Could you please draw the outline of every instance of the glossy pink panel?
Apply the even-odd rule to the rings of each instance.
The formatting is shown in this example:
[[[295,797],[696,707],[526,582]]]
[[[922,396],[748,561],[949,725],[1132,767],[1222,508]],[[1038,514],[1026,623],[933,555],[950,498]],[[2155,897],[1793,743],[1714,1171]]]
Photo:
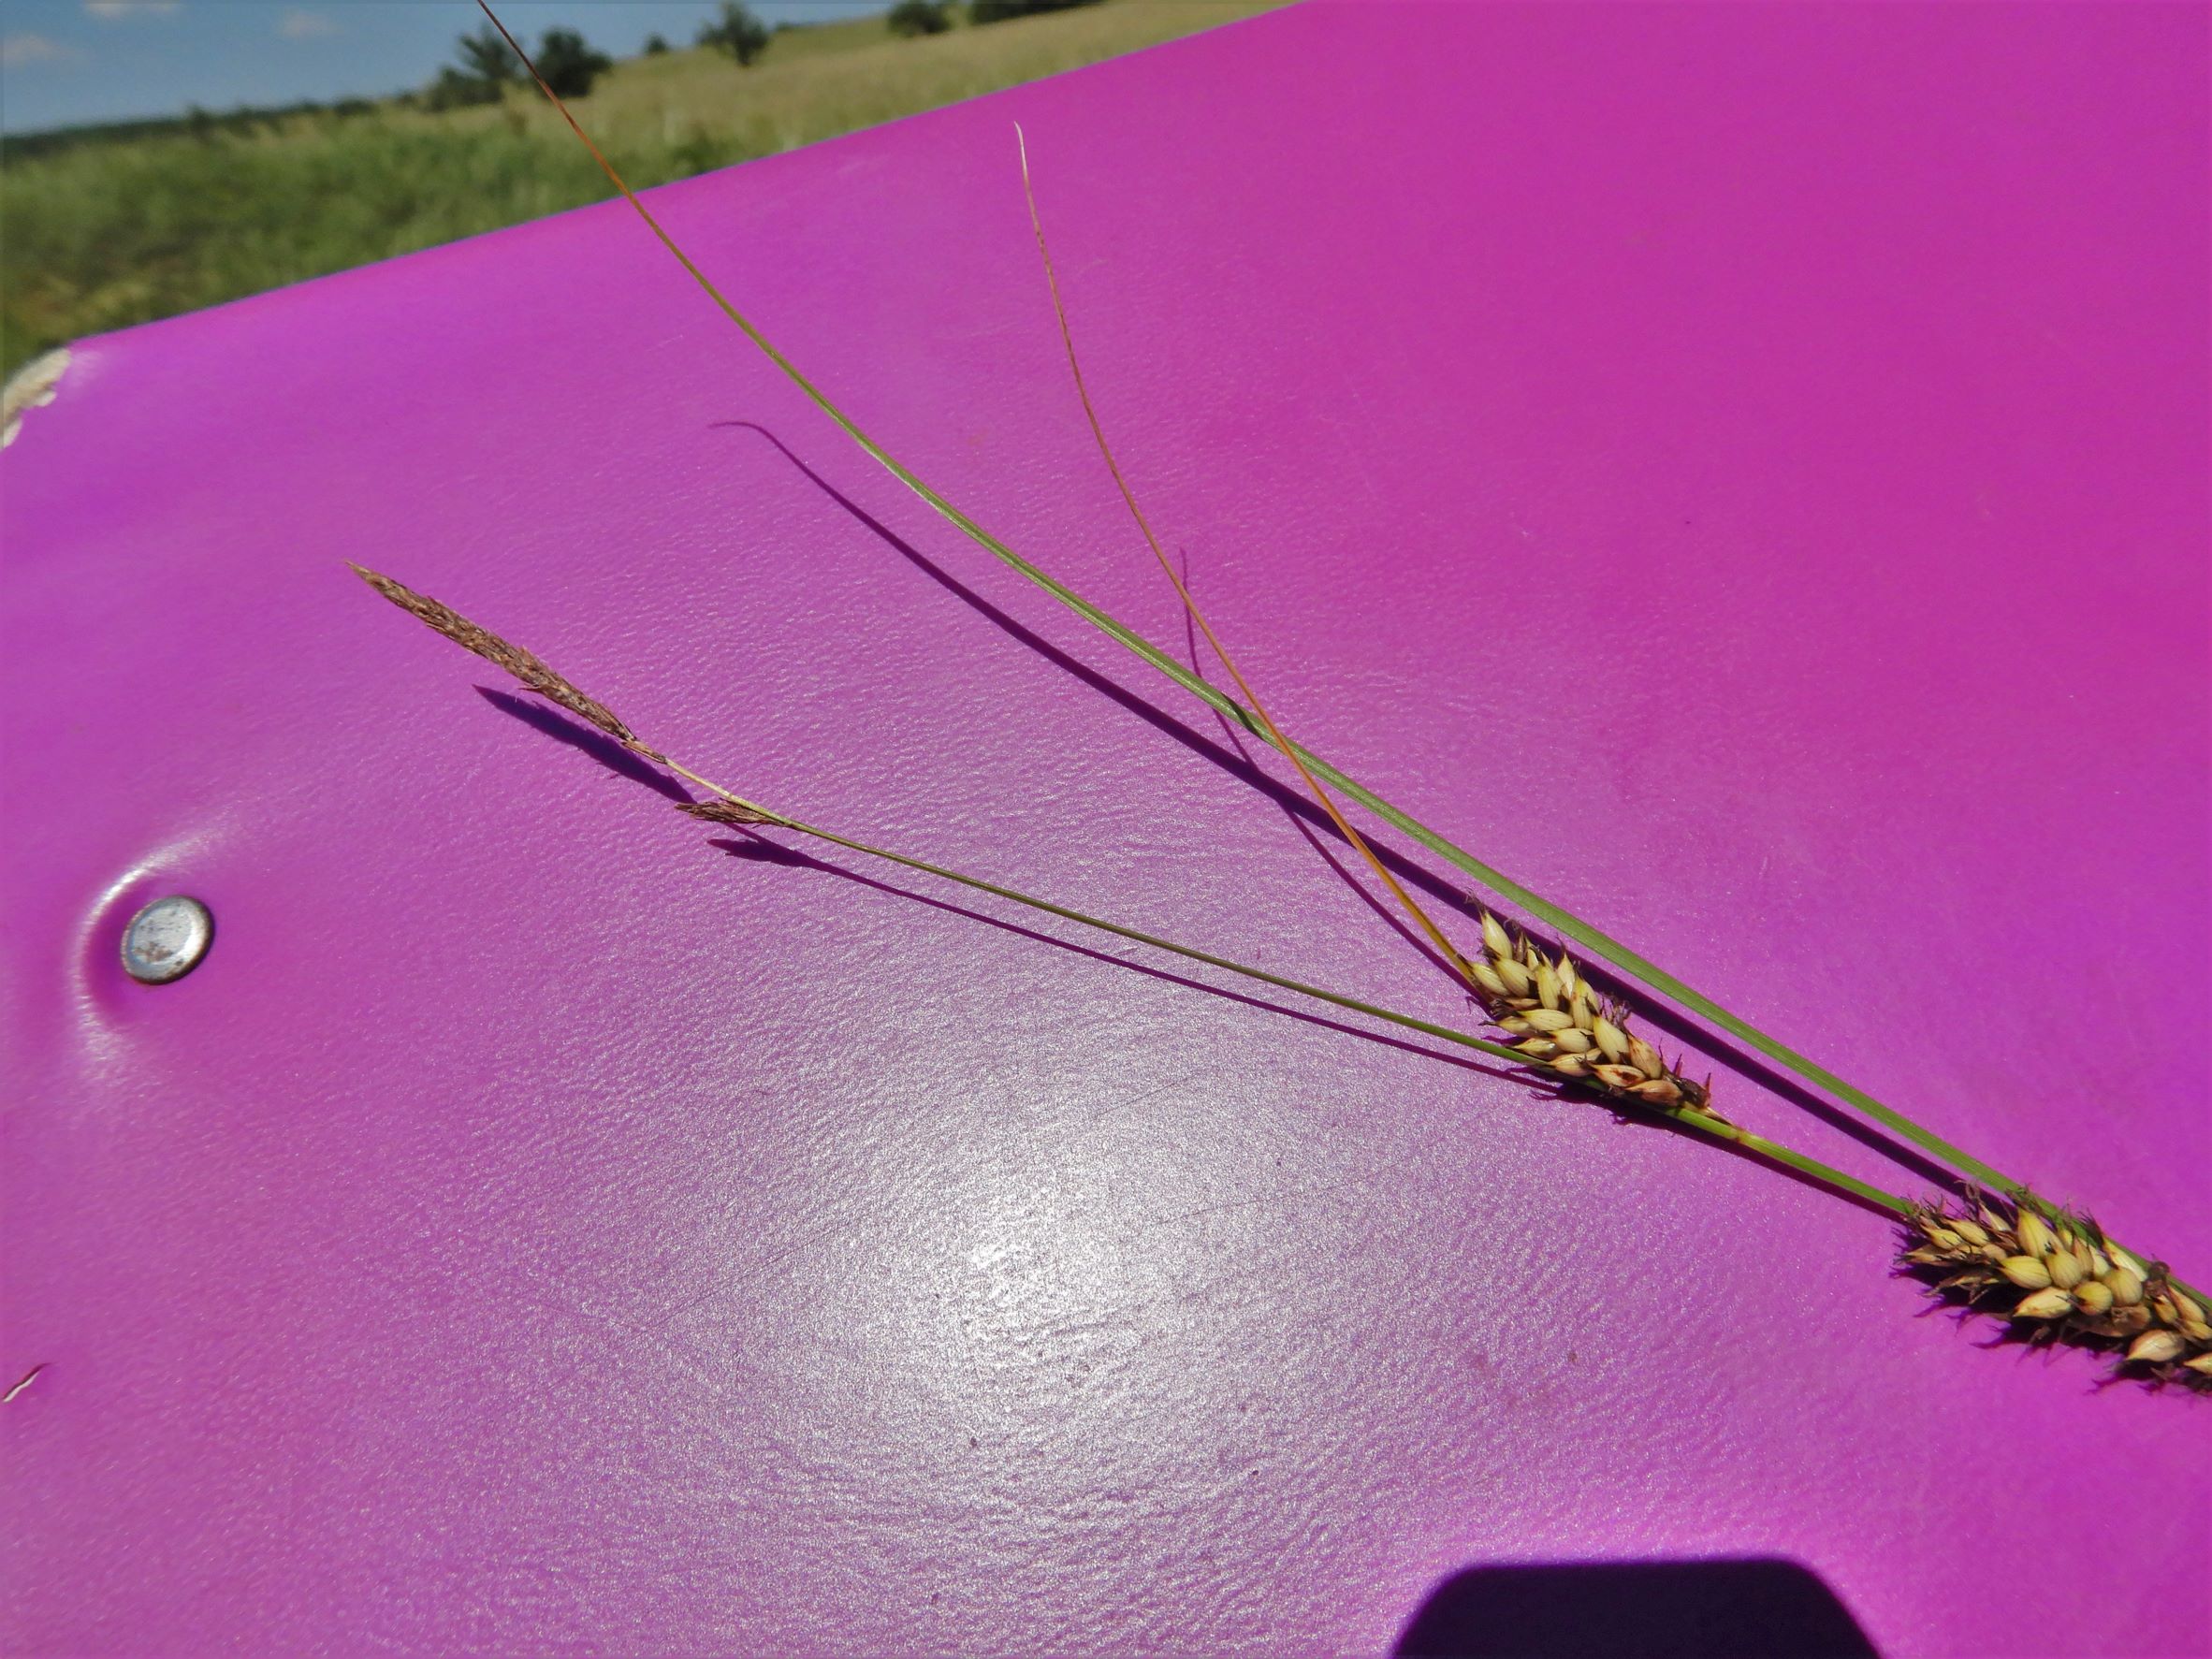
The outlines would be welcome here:
[[[47,1652],[1383,1652],[1436,1580],[1477,1563],[1777,1555],[1812,1569],[1890,1654],[2202,1652],[2212,1448],[2190,1402],[2097,1389],[2091,1363],[1986,1350],[1890,1276],[1881,1221],[1752,1164],[1472,1070],[977,918],[919,881],[731,856],[654,794],[472,689],[498,679],[371,598],[341,561],[384,567],[548,654],[692,765],[796,813],[1444,1019],[1451,988],[1361,908],[1196,704],[945,529],[774,376],[617,204],[91,342],[3,460],[5,1379],[48,1368],[4,1408],[7,1645]],[[1157,640],[1182,641],[1175,602],[1118,514],[1068,386],[1018,193],[1011,123],[1024,122],[1095,392],[1157,519],[1287,725],[1405,807],[1875,1091],[2203,1277],[2206,1174],[2206,13],[2186,7],[1511,7],[1318,5],[658,193],[672,230],[861,421],[1012,543]],[[203,897],[218,936],[197,973],[148,990],[114,965],[122,921],[158,891]],[[1860,1173],[1926,1186],[1720,1053],[1724,1108]]]

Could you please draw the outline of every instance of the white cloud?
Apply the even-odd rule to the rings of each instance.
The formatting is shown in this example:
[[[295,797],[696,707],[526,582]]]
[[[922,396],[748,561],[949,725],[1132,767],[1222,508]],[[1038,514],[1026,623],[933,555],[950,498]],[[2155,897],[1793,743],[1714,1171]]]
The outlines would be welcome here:
[[[278,36],[289,40],[305,40],[330,36],[342,32],[339,23],[332,18],[323,13],[296,7],[286,9],[280,17],[277,25]]]
[[[21,33],[0,37],[0,67],[15,67],[35,63],[68,61],[83,56],[78,49],[37,34]]]
[[[136,15],[149,15],[171,13],[179,9],[181,0],[83,0],[83,10],[92,17],[105,21],[114,21]]]

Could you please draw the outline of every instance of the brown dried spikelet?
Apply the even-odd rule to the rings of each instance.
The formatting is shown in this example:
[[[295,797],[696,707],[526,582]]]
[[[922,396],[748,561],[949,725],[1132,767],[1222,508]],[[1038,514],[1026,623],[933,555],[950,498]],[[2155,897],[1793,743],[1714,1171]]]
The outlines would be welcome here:
[[[2200,1305],[2175,1285],[2162,1264],[2144,1264],[2111,1242],[2093,1220],[2066,1212],[2042,1213],[2018,1201],[1979,1196],[1971,1204],[1943,1200],[1920,1205],[1905,1223],[1900,1269],[1921,1278],[1939,1298],[1958,1306],[2007,1318],[2033,1343],[2077,1346],[2111,1355],[2118,1373],[2160,1386],[2174,1384],[2212,1392],[2212,1327]]]
[[[766,814],[734,801],[718,799],[699,802],[678,803],[678,810],[705,822],[733,825],[769,823],[777,822]]]
[[[390,577],[349,561],[349,567],[378,593],[447,638],[514,676],[525,688],[572,712],[633,750],[657,759],[662,758],[639,740],[633,731],[604,704],[589,696],[530,651],[491,633],[445,604]]]
[[[1587,1084],[1615,1099],[1664,1109],[1687,1106],[1715,1119],[1708,1085],[1691,1081],[1662,1057],[1655,1046],[1631,1032],[1626,1010],[1599,997],[1565,953],[1550,955],[1523,935],[1509,932],[1495,915],[1484,910],[1480,915],[1484,955],[1470,966],[1486,1011],[1530,1066]]]

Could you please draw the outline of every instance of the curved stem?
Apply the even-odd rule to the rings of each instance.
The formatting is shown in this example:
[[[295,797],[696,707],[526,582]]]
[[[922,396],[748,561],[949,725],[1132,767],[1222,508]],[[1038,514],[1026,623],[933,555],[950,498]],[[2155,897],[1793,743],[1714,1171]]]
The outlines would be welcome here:
[[[779,827],[967,887],[1051,915],[1284,990],[1502,1059],[1540,1075],[1542,1070],[1510,1047],[1360,998],[1230,959],[962,872],[800,821],[723,788],[654,749],[645,752],[693,784],[762,817],[770,827]],[[1901,1216],[1911,1214],[1911,1202],[1783,1145],[1693,1108],[1645,1106],[1649,1110],[1701,1134],[1787,1168],[1855,1198]]]
[[[2019,1197],[2024,1187],[1739,1018],[1622,944],[1491,867],[1392,806],[1302,745],[1288,744],[1282,751],[1318,778],[1468,873],[1496,895],[1539,919],[1609,964],[1715,1024],[1986,1186]],[[544,80],[527,53],[484,0],[476,0],[561,116],[648,229],[727,318],[846,435],[955,529],[1157,670],[1273,748],[1278,745],[1269,727],[1241,703],[1209,684],[1169,654],[1015,552],[942,496],[865,431],[767,339],[684,253]]]
[[[1464,870],[1493,894],[1532,915],[1619,970],[1737,1038],[1858,1113],[1923,1149],[1977,1185],[2056,1216],[2060,1212],[2014,1179],[1932,1132],[1712,1000],[1597,928],[1513,880],[1390,804],[1302,746],[1288,744],[1282,752],[1425,847]],[[1188,691],[1274,748],[1275,738],[1251,711],[1182,665],[1177,660],[1016,553],[945,498],[868,435],[766,338],[686,255],[586,133],[486,0],[476,2],[528,69],[542,91],[648,229],[714,303],[793,385],[864,451],[963,534]]]
[[[1240,668],[1165,552],[1116,458],[1092,399],[1083,370],[1032,185],[1025,138],[1017,123],[1015,128],[1024,190],[1053,305],[1078,399],[1108,471],[1131,517],[1192,622],[1203,635],[1265,732],[1266,740],[1288,758],[1308,791],[1375,877],[1423,932],[1470,990],[1479,996],[1482,988],[1471,964],[1378,857],[1303,758],[1304,751],[1283,732]]]

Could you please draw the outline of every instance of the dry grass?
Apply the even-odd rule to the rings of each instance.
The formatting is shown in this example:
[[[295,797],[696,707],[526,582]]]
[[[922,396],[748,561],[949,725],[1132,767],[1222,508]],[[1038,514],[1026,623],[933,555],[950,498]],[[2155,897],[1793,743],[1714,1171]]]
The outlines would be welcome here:
[[[662,758],[639,742],[633,731],[606,706],[582,691],[534,654],[477,625],[449,606],[393,578],[349,561],[349,567],[378,593],[447,638],[514,676],[526,689],[572,712],[625,747],[655,759]]]
[[[914,39],[892,38],[876,18],[781,35],[757,69],[739,76],[720,53],[691,51],[627,62],[587,98],[569,101],[578,120],[620,163],[622,152],[702,139],[751,155],[774,153],[1092,63],[1265,10],[1279,0],[1115,0],[1109,4]],[[524,109],[529,132],[551,144],[573,146],[556,113],[531,92],[511,92],[509,108]],[[457,120],[501,121],[506,110],[459,111]]]

